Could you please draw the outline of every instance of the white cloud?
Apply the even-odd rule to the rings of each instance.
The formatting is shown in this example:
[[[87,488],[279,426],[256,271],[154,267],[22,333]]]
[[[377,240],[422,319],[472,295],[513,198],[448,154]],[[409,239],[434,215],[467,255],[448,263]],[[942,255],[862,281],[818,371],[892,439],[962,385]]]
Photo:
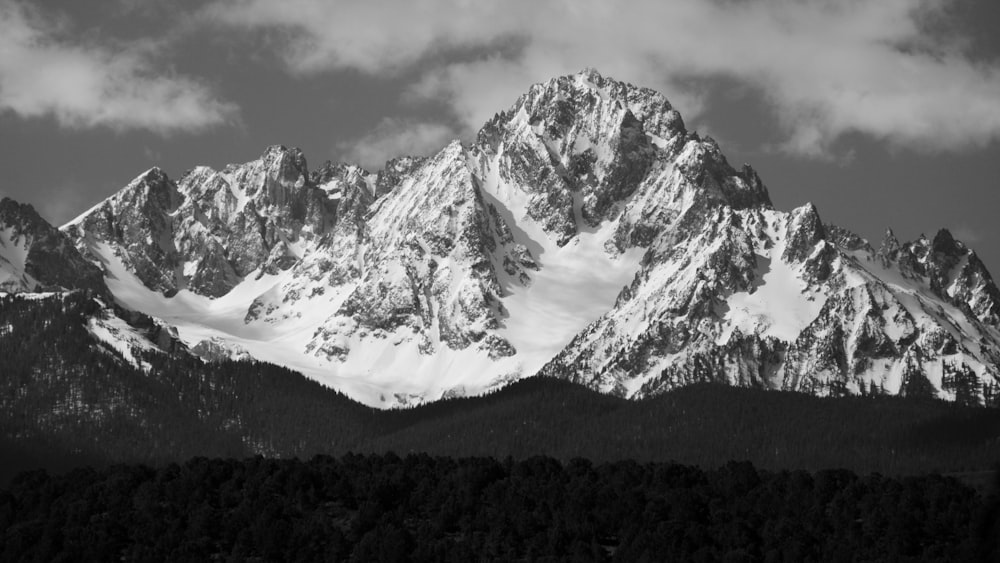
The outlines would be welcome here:
[[[476,128],[496,110],[506,107],[531,83],[593,65],[607,75],[662,90],[689,121],[705,108],[698,81],[723,77],[758,91],[770,105],[785,135],[782,150],[822,157],[837,139],[848,133],[862,133],[895,147],[934,152],[985,146],[1000,139],[1000,69],[964,57],[965,38],[925,34],[920,23],[945,16],[955,0],[637,0],[623,3],[598,0],[508,0],[504,2],[477,2],[466,0],[417,0],[392,4],[357,0],[332,3],[321,0],[216,0],[204,14],[218,23],[252,30],[275,27],[288,30],[284,59],[294,72],[354,69],[373,74],[419,70],[420,76],[410,90],[410,97],[445,100],[467,128]],[[473,48],[489,52],[500,43],[506,46],[502,54],[470,59]]]
[[[339,143],[336,147],[343,161],[357,163],[370,170],[381,169],[387,160],[400,156],[426,156],[432,154],[460,135],[455,130],[442,124],[390,118],[384,118],[371,133],[356,141]]]
[[[52,116],[63,126],[77,128],[102,126],[117,130],[144,129],[164,134],[180,131],[195,131],[232,120],[238,111],[235,105],[217,98],[208,87],[189,77],[157,73],[152,67],[148,45],[136,44],[130,48],[118,49],[61,41],[57,36],[66,34],[51,22],[44,21],[41,13],[13,0],[0,0],[0,112],[9,111],[26,118]]]

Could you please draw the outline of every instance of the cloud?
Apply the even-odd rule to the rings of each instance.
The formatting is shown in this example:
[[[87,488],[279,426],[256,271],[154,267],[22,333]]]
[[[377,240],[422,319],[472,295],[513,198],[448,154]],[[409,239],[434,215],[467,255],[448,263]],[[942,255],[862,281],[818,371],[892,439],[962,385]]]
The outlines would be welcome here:
[[[202,17],[222,24],[254,30],[265,28],[287,29],[290,33],[283,56],[289,67],[296,71],[308,72],[337,68],[351,68],[373,73],[402,69],[437,51],[486,45],[510,33],[521,13],[517,9],[509,10],[506,3],[474,2],[463,0],[417,0],[393,3],[388,7],[385,2],[358,0],[328,2],[321,0],[286,0],[282,2],[267,0],[217,0],[204,9]],[[484,25],[484,19],[491,19],[499,25],[493,27]]]
[[[984,238],[979,231],[968,225],[963,224],[952,228],[951,230],[953,237],[967,244],[974,244],[983,241]]]
[[[594,0],[509,0],[501,3],[460,0],[413,0],[386,9],[381,3],[357,0],[331,3],[320,0],[215,0],[203,15],[218,24],[249,30],[276,28],[287,31],[281,54],[289,69],[299,74],[351,69],[375,75],[417,76],[408,92],[411,99],[444,101],[466,128],[474,129],[500,108],[506,107],[531,83],[592,66],[613,77],[653,87],[665,93],[689,121],[709,108],[704,85],[721,78],[754,91],[766,102],[784,136],[778,147],[790,153],[823,157],[836,140],[855,132],[900,148],[930,152],[962,150],[990,145],[1000,139],[1000,68],[965,56],[969,38],[930,31],[928,25],[948,18],[955,0],[637,0],[625,3]]]
[[[161,134],[183,131],[196,131],[233,120],[237,113],[236,105],[219,99],[207,86],[190,77],[157,73],[152,63],[149,44],[136,43],[129,47],[113,48],[69,42],[61,38],[68,35],[62,27],[44,19],[41,12],[12,0],[0,0],[0,112],[11,112],[25,118],[54,117],[60,125],[73,128],[106,127],[116,130],[145,129]]]
[[[385,117],[371,133],[355,141],[339,143],[336,147],[343,161],[357,163],[371,170],[381,169],[387,160],[399,156],[424,156],[432,154],[460,135],[452,128],[442,124]]]

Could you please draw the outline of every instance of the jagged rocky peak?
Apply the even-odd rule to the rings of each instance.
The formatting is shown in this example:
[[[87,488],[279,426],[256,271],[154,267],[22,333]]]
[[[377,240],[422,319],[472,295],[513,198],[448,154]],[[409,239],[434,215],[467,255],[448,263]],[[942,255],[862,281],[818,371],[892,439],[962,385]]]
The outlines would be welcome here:
[[[604,77],[594,69],[585,69],[579,73],[559,77],[531,86],[506,113],[514,116],[523,109],[531,125],[542,125],[551,138],[562,138],[578,122],[597,117],[615,117],[604,124],[590,123],[592,127],[615,127],[624,124],[628,126],[632,118],[641,122],[646,132],[666,141],[686,132],[681,116],[663,95],[653,90]]]
[[[499,186],[501,195],[508,189],[524,194],[525,216],[538,224],[562,247],[581,232],[589,231],[626,213],[631,217],[621,222],[614,245],[621,251],[633,245],[648,246],[667,216],[677,216],[680,194],[694,188],[697,200],[713,199],[735,208],[771,207],[764,184],[749,165],[737,172],[728,164],[715,141],[687,131],[677,111],[657,92],[604,77],[590,68],[577,74],[560,77],[533,86],[509,109],[496,115],[481,129],[471,152],[479,161],[484,179]],[[675,200],[668,211],[661,201]]]
[[[175,291],[176,285],[172,269],[174,261],[173,228],[174,214],[184,200],[175,183],[157,166],[137,176],[126,187],[62,227],[63,231],[73,240],[82,254],[95,263],[101,264],[100,253],[104,245],[135,275],[149,288],[160,291]]]
[[[929,243],[925,236],[912,243],[914,253],[918,258],[928,279],[931,290],[941,297],[961,307],[966,307],[981,322],[994,326],[1000,326],[1000,292],[990,274],[975,252],[959,241],[946,229],[940,229]]]
[[[818,242],[826,240],[826,231],[815,206],[811,202],[791,211],[787,227],[787,231],[785,235],[786,245],[783,257],[786,261],[800,262],[811,256]]]
[[[183,198],[176,185],[159,167],[153,167],[139,175],[126,186],[110,197],[68,223],[65,228],[72,228],[76,232],[81,230],[108,238],[130,236],[129,231],[136,232],[143,225],[154,222],[161,226],[165,217],[174,212],[182,202]]]
[[[335,163],[328,160],[318,168],[310,173],[309,178],[312,183],[332,196],[336,192],[342,190],[344,185],[351,186],[363,185],[367,186],[367,182],[371,180],[372,174],[360,166],[343,163]]]
[[[188,203],[209,218],[228,224],[244,220],[247,215],[262,217],[281,217],[291,220],[289,234],[297,238],[299,228],[306,226],[310,232],[321,232],[328,226],[325,222],[332,207],[328,202],[327,194],[311,181],[305,157],[299,149],[276,145],[269,146],[260,158],[243,164],[231,164],[218,172],[206,167],[200,167],[185,175],[178,183],[179,189],[188,196]]]
[[[311,182],[326,193],[329,200],[335,204],[336,214],[334,229],[348,228],[354,230],[359,228],[368,208],[377,196],[376,189],[377,175],[371,173],[359,166],[328,161],[310,175]]]
[[[948,229],[940,229],[936,234],[932,242],[932,250],[936,256],[942,256],[950,258],[957,258],[965,252],[966,248],[964,244],[956,240]]]
[[[884,265],[888,266],[898,259],[901,246],[900,242],[891,228],[887,228],[884,235],[876,255],[880,258]]]
[[[573,238],[579,230],[594,227],[612,215],[614,204],[631,194],[650,170],[659,150],[674,150],[684,135],[683,124],[665,98],[651,91],[641,93],[633,86],[603,78],[593,70],[534,85],[506,111],[498,115],[480,130],[474,150],[493,166],[501,181],[527,194],[526,208],[529,218],[539,223],[561,246]],[[650,130],[639,117],[647,119]]]
[[[31,205],[19,203],[7,197],[0,199],[0,292],[25,292],[58,291],[82,289],[104,297],[107,293],[101,271],[82,257],[67,237],[42,218]]]
[[[177,184],[157,167],[142,174],[121,190],[62,228],[76,243],[78,248],[95,263],[110,266],[110,261],[119,262],[148,288],[170,295],[183,288],[209,296],[222,296],[250,273],[266,263],[288,267],[287,253],[274,249],[305,234],[322,233],[331,225],[334,205],[307,180],[306,162],[300,150],[274,146],[268,148],[261,158],[242,165],[230,165],[220,172],[204,166],[188,171]]]
[[[978,321],[994,327],[1000,326],[1000,291],[989,272],[973,250],[953,236],[947,229],[940,229],[931,240],[922,234],[914,241],[901,243],[889,228],[876,255],[884,267],[897,269],[904,276],[915,281],[927,284],[930,291],[946,302],[966,311]]]
[[[830,223],[824,224],[824,227],[829,241],[845,251],[864,251],[871,254],[875,254],[868,240],[845,228]]]
[[[222,172],[231,175],[234,183],[240,187],[246,196],[265,207],[270,205],[283,206],[294,192],[307,186],[309,176],[306,159],[301,150],[297,148],[289,148],[283,145],[273,145],[268,147],[259,159],[243,164],[230,164]]]
[[[378,172],[375,184],[375,197],[380,197],[390,192],[396,187],[409,175],[426,162],[426,157],[403,156],[394,158],[387,161],[383,169]]]

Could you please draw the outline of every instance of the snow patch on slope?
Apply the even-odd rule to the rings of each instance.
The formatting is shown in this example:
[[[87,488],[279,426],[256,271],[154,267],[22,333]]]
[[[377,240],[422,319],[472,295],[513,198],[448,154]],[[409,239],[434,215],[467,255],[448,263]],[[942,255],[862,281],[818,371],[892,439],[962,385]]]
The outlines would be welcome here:
[[[738,328],[743,334],[757,334],[761,336],[771,336],[786,342],[792,342],[818,315],[826,301],[826,295],[811,288],[803,278],[802,265],[792,265],[782,259],[787,241],[777,233],[784,231],[787,218],[766,212],[765,233],[773,244],[770,248],[760,248],[757,257],[756,284],[747,292],[735,292],[726,299],[727,310],[723,319],[729,324],[720,344],[727,341],[734,328]]]
[[[36,283],[33,278],[25,273],[25,269],[28,252],[28,242],[26,237],[13,238],[10,228],[0,228],[0,288],[19,289],[32,289]]]
[[[157,351],[158,349],[150,343],[148,339],[137,330],[118,317],[110,315],[106,318],[94,317],[89,319],[87,328],[96,338],[118,352],[130,363],[134,366],[148,371],[149,366],[135,356],[134,350]]]
[[[220,340],[245,350],[256,359],[288,367],[324,384],[337,389],[367,404],[384,406],[380,400],[382,390],[363,380],[342,376],[335,363],[307,354],[303,344],[312,339],[315,329],[336,309],[303,300],[286,320],[279,323],[258,322],[247,323],[245,319],[249,308],[256,298],[269,292],[292,276],[288,270],[275,275],[250,275],[226,295],[214,300],[183,289],[170,298],[147,288],[122,263],[108,244],[101,242],[93,246],[92,251],[102,261],[107,273],[106,281],[112,293],[123,306],[160,319],[177,329],[179,339],[192,348],[204,341]]]
[[[632,248],[620,255],[609,253],[607,247],[617,224],[607,221],[597,229],[582,232],[561,248],[527,213],[528,195],[502,180],[498,174],[500,154],[489,164],[482,187],[483,194],[497,209],[501,217],[512,219],[515,242],[526,245],[541,268],[531,274],[530,286],[526,287],[504,274],[502,267],[497,270],[507,295],[501,300],[509,315],[499,333],[517,349],[519,365],[525,375],[533,374],[568,344],[574,336],[610,309],[621,291],[635,277],[644,249]]]

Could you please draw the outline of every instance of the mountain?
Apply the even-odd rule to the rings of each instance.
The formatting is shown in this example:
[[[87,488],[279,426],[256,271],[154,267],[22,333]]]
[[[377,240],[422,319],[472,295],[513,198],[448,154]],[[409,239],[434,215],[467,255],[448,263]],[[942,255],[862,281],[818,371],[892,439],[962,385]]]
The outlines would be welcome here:
[[[63,291],[71,289],[86,289],[99,293],[106,293],[101,270],[80,255],[69,238],[38,215],[30,205],[20,204],[8,198],[1,198],[0,203],[0,292],[40,292]]]
[[[889,233],[877,250],[853,233],[824,221],[812,204],[788,212],[774,209],[762,180],[751,167],[732,168],[714,141],[689,130],[662,94],[604,77],[590,69],[533,86],[508,109],[493,116],[468,146],[456,141],[429,158],[398,157],[375,174],[353,165],[327,163],[311,173],[300,150],[272,145],[260,158],[219,171],[200,166],[173,180],[156,167],[62,228],[82,255],[103,269],[107,286],[120,306],[147,315],[176,331],[178,341],[208,359],[251,357],[291,368],[373,406],[394,406],[482,392],[537,373],[567,379],[606,393],[636,399],[697,382],[803,391],[817,395],[876,394],[932,396],[964,402],[994,404],[1000,380],[1000,291],[975,253],[945,231],[904,244]]]

